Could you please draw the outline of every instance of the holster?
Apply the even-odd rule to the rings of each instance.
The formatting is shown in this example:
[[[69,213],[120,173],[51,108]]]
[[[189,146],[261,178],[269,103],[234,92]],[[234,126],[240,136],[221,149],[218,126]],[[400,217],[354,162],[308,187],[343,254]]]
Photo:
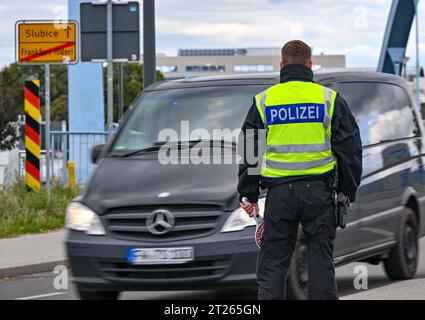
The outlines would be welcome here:
[[[331,190],[332,194],[332,209],[335,220],[335,225],[343,229],[346,227],[347,219],[347,210],[349,206],[349,198],[345,194],[341,192],[337,193],[337,173],[330,178],[329,182],[329,186]]]
[[[347,217],[347,211],[349,204],[349,198],[343,193],[339,193],[337,196],[337,206],[336,215],[337,219],[336,224],[343,229],[346,227]]]

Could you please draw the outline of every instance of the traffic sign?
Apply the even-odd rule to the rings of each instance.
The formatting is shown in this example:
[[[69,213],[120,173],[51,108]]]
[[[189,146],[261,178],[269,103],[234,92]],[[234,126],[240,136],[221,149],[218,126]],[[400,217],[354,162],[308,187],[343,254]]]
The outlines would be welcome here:
[[[73,21],[60,22],[18,21],[16,25],[16,61],[19,63],[38,63],[42,64],[51,63],[74,63],[78,61],[77,36],[77,23]]]
[[[136,61],[140,60],[140,16],[139,3],[135,1],[112,2],[112,59],[116,62]],[[81,61],[94,62],[107,61],[107,52],[108,46],[107,31],[107,2],[84,2],[80,4],[80,9],[81,57]]]

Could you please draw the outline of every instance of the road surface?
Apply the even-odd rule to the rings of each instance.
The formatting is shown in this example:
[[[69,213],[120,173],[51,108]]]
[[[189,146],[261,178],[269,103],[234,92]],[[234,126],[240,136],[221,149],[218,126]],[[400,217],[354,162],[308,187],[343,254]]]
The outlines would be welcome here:
[[[402,282],[390,281],[386,276],[381,265],[376,266],[367,264],[353,263],[340,267],[336,269],[339,295],[342,299],[415,299],[421,298],[425,300],[425,237],[420,242],[420,259],[416,276],[413,280]],[[6,279],[0,280],[0,300],[24,299],[31,300],[43,299],[48,300],[72,300],[77,298],[73,284],[69,284],[67,290],[58,290],[54,288],[54,280],[57,275],[52,272],[22,276],[11,279]],[[180,300],[189,300],[206,299],[210,300],[219,299],[225,300],[238,299],[256,299],[256,288],[249,290],[244,289],[192,291],[142,292],[126,292],[121,294],[120,299],[128,299],[153,300],[157,299]],[[355,277],[354,268],[360,264],[367,267],[368,273],[368,290],[357,290],[354,288],[353,281]]]

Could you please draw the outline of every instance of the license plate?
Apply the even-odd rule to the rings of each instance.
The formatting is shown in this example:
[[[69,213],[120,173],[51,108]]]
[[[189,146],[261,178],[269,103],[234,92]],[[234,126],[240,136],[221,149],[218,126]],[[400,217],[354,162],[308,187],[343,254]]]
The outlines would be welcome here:
[[[143,248],[129,249],[127,252],[127,263],[137,265],[146,264],[176,264],[185,263],[194,260],[194,247],[183,247],[181,248]]]

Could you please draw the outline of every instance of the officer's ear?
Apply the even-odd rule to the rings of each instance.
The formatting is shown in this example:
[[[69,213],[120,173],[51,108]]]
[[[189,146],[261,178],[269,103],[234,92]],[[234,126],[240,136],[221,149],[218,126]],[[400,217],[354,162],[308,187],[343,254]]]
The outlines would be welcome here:
[[[314,68],[313,67],[313,61],[311,60],[305,65],[310,69]]]
[[[282,60],[281,62],[280,60],[280,68],[282,69],[285,65]]]

